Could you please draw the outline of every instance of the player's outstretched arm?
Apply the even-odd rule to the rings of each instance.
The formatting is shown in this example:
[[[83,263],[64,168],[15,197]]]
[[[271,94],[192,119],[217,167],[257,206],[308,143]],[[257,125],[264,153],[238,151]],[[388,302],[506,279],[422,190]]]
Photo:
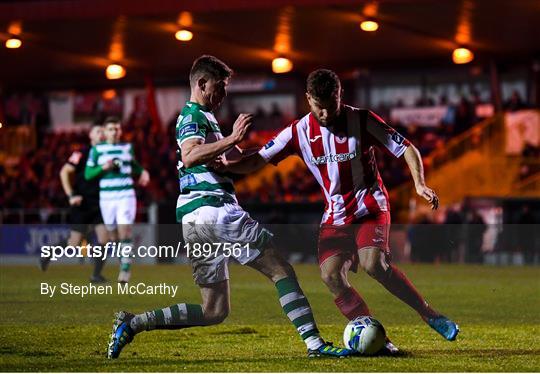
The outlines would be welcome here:
[[[425,179],[424,172],[421,155],[417,148],[414,145],[410,144],[405,151],[404,156],[406,162],[411,172],[414,182],[417,194],[425,199],[430,205],[432,209],[437,209],[439,204],[439,200],[435,192],[425,184]]]
[[[215,142],[206,144],[200,139],[188,139],[183,142],[181,148],[181,156],[182,162],[186,168],[192,167],[208,163],[216,159],[222,154],[243,140],[252,122],[252,114],[240,114],[234,124],[232,133],[228,136]]]
[[[237,161],[231,161],[223,160],[223,164],[225,165],[227,171],[237,174],[248,174],[256,171],[264,167],[268,163],[259,153],[255,153],[248,156],[243,157]]]

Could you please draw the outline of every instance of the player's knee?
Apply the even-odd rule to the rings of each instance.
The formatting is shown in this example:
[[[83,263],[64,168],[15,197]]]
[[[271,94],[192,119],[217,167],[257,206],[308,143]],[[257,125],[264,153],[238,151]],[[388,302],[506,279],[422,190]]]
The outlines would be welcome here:
[[[252,264],[249,266],[252,266],[261,272],[268,277],[271,281],[275,283],[280,280],[284,278],[296,278],[296,275],[294,269],[291,264],[278,254],[273,248],[268,248],[264,253],[262,257],[258,259]]]
[[[338,290],[345,287],[345,282],[344,280],[341,272],[336,270],[337,271],[325,271],[321,272],[321,277],[323,281],[326,285],[331,291]]]
[[[229,306],[222,306],[204,309],[204,319],[207,325],[213,325],[222,323],[229,315],[230,310]]]
[[[275,283],[280,280],[286,278],[296,278],[295,272],[292,266],[288,262],[283,259],[278,257],[268,273],[269,278]]]
[[[221,310],[223,311],[219,311],[210,316],[210,317],[208,320],[209,324],[213,325],[222,323],[228,316],[229,312],[228,310]]]
[[[381,280],[385,278],[389,267],[383,257],[382,253],[379,255],[371,256],[362,261],[361,266],[365,272],[369,274],[373,278],[377,280]]]

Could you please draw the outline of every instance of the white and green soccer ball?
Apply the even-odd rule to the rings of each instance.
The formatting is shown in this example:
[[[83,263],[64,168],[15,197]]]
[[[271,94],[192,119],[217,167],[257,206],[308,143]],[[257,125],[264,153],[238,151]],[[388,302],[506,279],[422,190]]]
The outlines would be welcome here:
[[[345,328],[343,337],[346,348],[350,349],[365,355],[371,355],[375,354],[382,349],[385,344],[386,334],[384,328],[380,322],[369,316],[360,316],[349,322]]]

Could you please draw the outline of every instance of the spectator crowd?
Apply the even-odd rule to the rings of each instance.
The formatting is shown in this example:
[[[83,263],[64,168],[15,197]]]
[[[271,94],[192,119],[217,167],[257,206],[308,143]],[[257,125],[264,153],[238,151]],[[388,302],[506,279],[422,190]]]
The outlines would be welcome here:
[[[0,163],[0,206],[5,209],[20,209],[46,211],[68,206],[57,174],[72,152],[88,146],[87,134],[81,131],[53,132],[41,129],[38,133],[38,147],[22,155],[16,164]],[[177,160],[174,119],[165,127],[153,124],[152,118],[146,105],[136,105],[131,115],[123,120],[124,140],[134,144],[138,161],[149,170],[152,177],[149,187],[137,190],[139,204],[146,207],[153,201],[175,201],[178,193],[177,174],[176,170]],[[285,202],[310,202],[323,200],[318,184],[305,168],[294,169],[284,176],[277,175],[271,180],[263,180],[260,189],[238,193],[240,202],[262,203]],[[439,126],[428,127],[391,123],[398,131],[416,145],[424,156],[441,147],[452,137],[460,134],[472,126],[478,120],[474,112],[475,105],[480,103],[478,94],[473,94],[470,100],[464,97],[455,105],[452,123],[442,122]],[[266,113],[260,108],[256,110],[253,130],[242,146],[248,148],[259,147],[264,144],[292,119],[283,115],[278,105],[274,104],[270,112]],[[24,117],[31,121],[45,124],[46,107],[39,98],[27,95],[10,97],[4,105],[7,109],[6,114],[15,124],[24,122]],[[403,159],[397,159],[377,150],[377,166],[388,189],[398,186],[409,179],[409,173]],[[506,104],[508,110],[516,110],[526,106],[515,92]],[[219,118],[225,136],[230,130],[235,117],[232,111],[228,118]],[[374,109],[387,119],[389,115],[388,108],[382,107]],[[36,214],[35,221],[50,221],[56,218]],[[415,104],[419,106],[436,104],[432,101],[420,100]],[[528,149],[528,154],[537,156],[537,149]],[[446,97],[440,97],[439,104],[447,103]],[[523,172],[530,175],[530,168]]]

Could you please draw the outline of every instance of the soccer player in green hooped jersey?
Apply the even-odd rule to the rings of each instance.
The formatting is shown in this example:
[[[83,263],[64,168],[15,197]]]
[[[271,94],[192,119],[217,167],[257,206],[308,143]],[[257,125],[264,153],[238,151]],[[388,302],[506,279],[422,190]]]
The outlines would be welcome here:
[[[240,264],[249,266],[267,276],[275,285],[282,308],[307,346],[309,357],[327,356],[342,357],[351,355],[352,351],[334,347],[321,338],[309,303],[301,289],[292,266],[281,257],[273,247],[272,234],[264,229],[239,206],[235,196],[232,179],[212,168],[213,162],[227,152],[234,152],[234,147],[243,140],[252,121],[252,115],[241,114],[234,123],[231,135],[223,137],[213,113],[219,106],[226,95],[226,87],[233,72],[226,64],[214,57],[205,55],[194,61],[190,74],[191,98],[182,111],[177,123],[176,136],[180,151],[179,174],[180,193],[177,204],[177,218],[182,224],[185,243],[242,244],[239,251],[226,254],[224,249],[208,256],[192,254],[190,258],[195,282],[200,288],[203,304],[180,303],[167,307],[136,314],[122,311],[116,314],[108,349],[108,358],[117,358],[124,347],[140,332],[157,329],[178,329],[219,324],[226,318],[230,310],[230,296],[228,262],[229,257],[234,257]]]
[[[132,144],[120,142],[122,131],[119,119],[110,116],[104,122],[106,142],[92,146],[87,162],[85,172],[85,179],[99,178],[100,193],[99,191],[100,208],[103,220],[109,232],[109,240],[114,241],[119,240],[122,246],[132,246],[132,228],[136,215],[136,197],[132,175],[138,176],[138,183],[144,187],[150,182],[149,173],[136,161]],[[117,282],[128,283],[131,275],[131,256],[127,256],[120,259],[120,270]]]

